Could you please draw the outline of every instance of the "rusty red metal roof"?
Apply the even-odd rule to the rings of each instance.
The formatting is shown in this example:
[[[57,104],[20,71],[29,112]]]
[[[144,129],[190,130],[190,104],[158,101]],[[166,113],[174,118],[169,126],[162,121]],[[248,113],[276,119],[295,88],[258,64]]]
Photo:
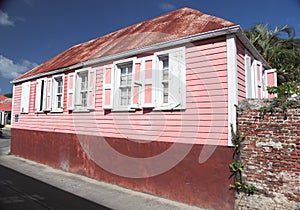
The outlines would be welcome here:
[[[172,40],[219,29],[235,26],[236,24],[220,18],[210,15],[208,15],[196,10],[188,8],[182,8],[147,21],[136,24],[109,34],[72,47],[42,64],[29,71],[15,79],[15,81],[39,74],[66,67],[86,61],[97,58],[123,52]]]
[[[8,98],[2,95],[0,95],[0,102],[6,100]]]
[[[2,95],[0,95],[0,111],[11,111],[12,107],[12,104],[11,99],[8,98]]]
[[[11,111],[12,109],[12,102],[6,102],[8,103],[0,104],[0,111]]]

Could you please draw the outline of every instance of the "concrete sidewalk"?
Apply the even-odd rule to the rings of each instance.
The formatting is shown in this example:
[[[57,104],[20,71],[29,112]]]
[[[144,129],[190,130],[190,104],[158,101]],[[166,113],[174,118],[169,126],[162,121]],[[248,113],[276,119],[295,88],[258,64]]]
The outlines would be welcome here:
[[[12,155],[8,155],[10,148],[7,146],[7,139],[0,139],[0,145],[6,145],[6,146],[1,146],[0,163],[2,165],[29,176],[46,183],[86,199],[113,209],[125,209],[135,210],[160,209],[173,210],[202,209],[178,202],[172,201],[147,194],[126,189],[118,186],[106,183],[75,174],[65,172],[31,161]]]

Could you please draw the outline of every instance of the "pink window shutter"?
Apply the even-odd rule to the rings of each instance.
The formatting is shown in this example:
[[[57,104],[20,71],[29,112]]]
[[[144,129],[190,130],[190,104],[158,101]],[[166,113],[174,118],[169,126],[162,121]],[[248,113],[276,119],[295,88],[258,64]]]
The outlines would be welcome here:
[[[141,79],[141,63],[138,59],[134,64],[133,73],[134,73],[133,78],[133,98],[131,108],[138,109],[136,108],[140,108],[141,102],[141,90],[142,86]]]
[[[42,81],[38,80],[36,82],[36,89],[35,104],[35,112],[38,112],[39,111],[39,107],[41,94],[41,82]]]
[[[95,108],[95,87],[96,75],[96,71],[94,69],[90,69],[88,73],[88,97],[87,106],[89,110],[90,108],[90,110]]]
[[[277,74],[275,69],[268,69],[270,70],[265,70],[265,85],[264,83],[265,87],[266,91],[267,91],[267,87],[270,87],[277,86]],[[266,94],[267,98],[273,98],[277,96],[275,94],[271,94],[267,92],[267,93]]]
[[[154,56],[147,56],[149,57],[145,57],[142,62],[141,76],[143,79],[143,87],[142,94],[143,92],[142,103],[142,107],[147,108],[151,108],[155,107],[154,104],[154,90],[155,92],[154,83],[154,77],[155,73],[154,62]]]
[[[258,62],[256,63],[257,73],[257,86],[258,90],[257,94],[258,93],[257,97],[260,98],[262,98],[262,66],[261,62],[256,61]]]
[[[74,98],[75,82],[75,75],[74,73],[70,73],[68,74],[67,87],[67,109],[69,110],[73,110],[74,108]]]
[[[112,65],[106,65],[105,67],[104,65],[103,82],[103,90],[102,105],[103,109],[108,110],[113,108],[113,69]]]
[[[46,111],[51,111],[51,107],[52,91],[52,78],[48,78],[47,80],[46,91],[46,108],[45,106]]]

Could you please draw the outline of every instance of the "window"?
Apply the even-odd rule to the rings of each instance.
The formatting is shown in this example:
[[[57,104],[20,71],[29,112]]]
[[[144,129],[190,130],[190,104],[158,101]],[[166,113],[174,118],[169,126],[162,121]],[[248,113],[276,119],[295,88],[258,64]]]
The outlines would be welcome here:
[[[130,107],[132,103],[133,91],[133,62],[131,59],[130,61],[126,60],[127,61],[122,61],[115,64],[114,73],[116,77],[115,82],[115,87],[116,93],[115,91],[114,109],[117,110],[130,110]]]
[[[245,61],[246,81],[246,97],[249,98],[262,98],[264,94],[263,93],[263,80],[262,82],[263,76],[263,69],[262,64],[260,61],[256,60],[251,57],[246,53],[245,57]]]
[[[76,76],[76,92],[75,109],[86,109],[87,105],[87,101],[88,83],[88,71],[81,71],[83,72],[78,72]]]
[[[36,91],[35,108],[35,112],[40,112],[51,111],[51,99],[52,83],[52,79],[50,78],[41,78],[43,79],[38,79],[36,82]]]
[[[132,62],[129,63],[120,65],[118,65],[118,67],[120,72],[120,76],[119,95],[120,106],[128,106],[131,104],[132,92]]]
[[[53,77],[53,86],[52,105],[52,111],[55,112],[62,112],[63,110],[63,98],[64,84],[63,77],[62,75],[58,75]]]
[[[155,110],[176,110],[185,109],[185,100],[186,102],[185,95],[186,88],[185,71],[185,53],[184,48],[180,48],[161,52],[155,54],[157,62],[157,66],[156,79],[156,99]]]
[[[29,109],[29,105],[30,89],[30,82],[26,82],[22,84],[21,102],[20,112],[23,113],[28,113]]]
[[[164,56],[159,57],[159,72],[162,76],[162,82],[161,80],[162,90],[162,98],[163,104],[168,104],[169,99],[169,93],[168,89],[169,85],[169,59],[168,55],[164,55]]]
[[[277,77],[276,70],[274,69],[263,69],[263,66],[261,62],[251,57],[247,51],[246,50],[245,59],[246,91],[246,97],[249,98],[271,98],[276,97],[276,95],[268,93],[267,88],[269,86],[277,86]]]
[[[143,108],[150,108],[154,110],[178,110],[185,109],[185,93],[186,89],[185,70],[185,47],[179,48],[156,53],[153,55],[140,58],[132,58],[115,62],[114,64],[104,66],[103,87],[103,92],[102,103],[103,109],[108,109],[114,111],[134,111]]]
[[[95,96],[94,92],[95,86],[95,70],[94,70],[90,68],[86,68],[86,69],[79,70],[74,73],[69,73],[68,76],[68,103],[67,101],[68,110],[83,111],[89,111],[94,109],[95,101]],[[73,98],[73,93],[75,93],[75,94]],[[62,106],[62,102],[60,102],[61,104]],[[59,101],[56,102],[59,103]],[[59,94],[58,97],[59,99]]]
[[[252,59],[247,53],[245,56],[245,67],[246,83],[246,97],[249,98],[253,98],[254,96],[253,92],[252,94],[252,89],[254,88],[251,88],[255,85],[253,84],[254,76],[254,75],[251,70],[252,60]]]
[[[47,78],[42,78],[44,79],[38,79],[36,82],[36,93],[35,110],[37,112],[42,112],[46,110],[47,94]]]
[[[272,98],[277,97],[277,94],[272,94],[268,93],[267,87],[271,87],[275,86],[276,88],[277,84],[277,74],[276,69],[268,69],[264,71],[263,76],[263,81],[264,93],[264,97],[267,98]]]

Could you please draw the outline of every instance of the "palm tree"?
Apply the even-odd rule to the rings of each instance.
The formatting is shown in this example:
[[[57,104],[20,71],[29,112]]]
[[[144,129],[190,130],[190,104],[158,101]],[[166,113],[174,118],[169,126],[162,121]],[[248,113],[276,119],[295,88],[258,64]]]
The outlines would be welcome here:
[[[247,30],[244,32],[252,43],[263,56],[269,64],[273,67],[278,69],[283,68],[289,65],[293,65],[295,66],[299,65],[300,55],[300,48],[298,43],[294,40],[295,32],[293,28],[289,26],[277,27],[273,30],[270,30],[268,25],[258,24]],[[286,36],[286,38],[283,37]]]
[[[285,100],[289,98],[292,94],[300,94],[300,40],[294,39],[295,35],[295,32],[293,28],[288,26],[278,27],[277,26],[274,30],[270,30],[268,25],[258,24],[247,30],[245,32],[246,35],[252,43],[272,67],[277,69],[278,81],[279,87],[270,88],[269,91],[276,93]]]

